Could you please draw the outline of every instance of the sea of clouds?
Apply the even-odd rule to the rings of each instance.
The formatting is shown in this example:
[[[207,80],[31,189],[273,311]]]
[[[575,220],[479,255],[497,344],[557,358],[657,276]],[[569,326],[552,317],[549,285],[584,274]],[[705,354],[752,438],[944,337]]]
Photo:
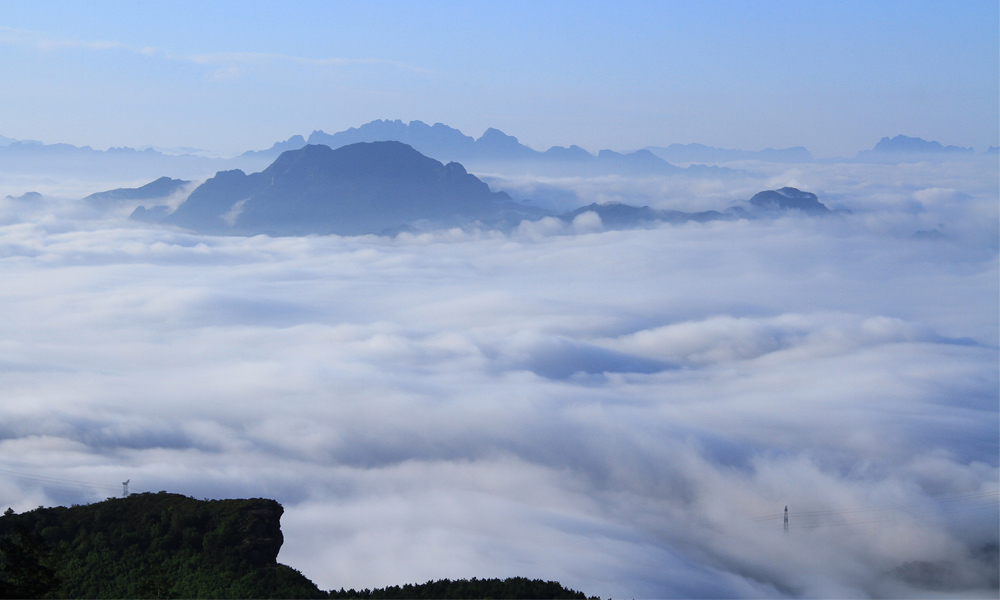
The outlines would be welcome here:
[[[1,194],[45,188],[43,201],[0,200],[0,497],[18,512],[44,505],[90,502],[118,494],[127,478],[132,492],[166,490],[201,498],[272,497],[284,504],[282,562],[294,566],[324,589],[373,587],[442,578],[527,576],[553,580],[602,597],[963,597],[997,593],[999,292],[997,160],[898,165],[755,163],[727,178],[491,178],[491,185],[527,195],[541,189],[564,205],[612,200],[683,210],[723,209],[759,191],[790,185],[818,193],[821,201],[853,214],[819,219],[796,216],[605,232],[594,214],[569,225],[550,218],[507,233],[467,230],[387,237],[211,237],[95,216],[75,198],[114,185],[72,192],[56,183],[17,181]],[[783,532],[782,511],[788,505],[791,527]]]

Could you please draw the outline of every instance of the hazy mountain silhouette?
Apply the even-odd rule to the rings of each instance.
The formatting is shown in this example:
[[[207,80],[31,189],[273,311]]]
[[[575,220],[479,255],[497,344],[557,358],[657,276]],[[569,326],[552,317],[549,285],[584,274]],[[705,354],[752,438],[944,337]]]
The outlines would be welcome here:
[[[871,152],[883,154],[886,153],[972,153],[974,149],[949,145],[945,146],[935,141],[930,141],[919,138],[910,137],[902,135],[898,135],[892,138],[884,137],[875,145]]]
[[[673,163],[723,163],[744,160],[753,160],[771,162],[796,163],[811,162],[814,158],[806,148],[799,146],[781,149],[768,148],[758,151],[750,151],[718,148],[701,144],[692,143],[690,144],[672,144],[666,147],[659,147],[653,146],[646,148],[660,158]]]
[[[42,199],[42,194],[34,191],[28,191],[19,196],[6,195],[5,200],[20,201],[30,202],[33,201],[38,201]]]
[[[817,195],[809,192],[805,192],[791,187],[784,187],[777,190],[768,190],[757,193],[749,201],[750,205],[756,209],[768,211],[791,210],[799,210],[812,215],[821,215],[830,213],[829,208],[819,201]]]
[[[698,222],[705,222],[723,219],[756,218],[764,217],[785,211],[798,210],[812,216],[822,216],[832,214],[850,214],[846,209],[831,210],[819,201],[815,194],[790,187],[785,187],[778,190],[768,190],[757,193],[748,202],[751,207],[739,206],[732,207],[723,212],[712,210],[692,213],[672,210],[659,210],[644,206],[640,207],[614,202],[603,204],[591,204],[561,215],[560,218],[568,222],[587,212],[594,212],[599,216],[605,229],[625,229],[648,226],[661,222],[671,223]]]
[[[862,151],[857,154],[857,160],[864,162],[889,163],[937,160],[971,157],[975,155],[973,148],[960,147],[951,145],[945,146],[936,141],[925,140],[921,138],[898,135],[892,138],[884,137],[870,150]]]
[[[95,208],[104,210],[127,201],[140,200],[149,200],[165,198],[178,191],[191,181],[170,178],[165,176],[138,188],[121,188],[92,194],[83,199]]]
[[[468,225],[507,230],[526,220],[535,220],[553,214],[545,210],[516,203],[505,192],[492,192],[486,184],[468,172],[457,162],[445,164],[425,156],[406,144],[391,141],[354,143],[337,149],[311,144],[297,150],[285,151],[266,170],[248,175],[239,170],[221,171],[198,187],[172,214],[166,215],[164,207],[137,208],[132,219],[179,226],[201,232],[246,235],[265,234],[278,235],[337,234],[341,235],[394,234],[404,231]],[[558,216],[568,222],[589,211],[597,214],[606,230],[647,226],[658,222],[679,223],[755,217],[794,209],[814,216],[846,211],[830,211],[814,194],[789,187],[758,193],[749,200],[749,208],[735,207],[722,212],[712,210],[692,213],[616,203],[591,204]],[[605,154],[605,160],[621,160],[624,155]],[[138,190],[165,185],[161,179]]]
[[[398,120],[376,120],[356,128],[351,128],[331,135],[319,130],[312,132],[308,139],[308,144],[320,144],[335,148],[360,142],[397,141],[408,145],[425,155],[443,161],[452,161],[466,159],[474,153],[475,140],[458,130],[440,123],[431,126],[421,121],[412,121],[408,124]]]
[[[679,223],[690,221],[703,222],[728,218],[732,218],[713,210],[694,213],[679,211],[653,209],[647,206],[638,207],[616,202],[601,204],[590,204],[560,216],[564,221],[571,221],[581,214],[588,212],[594,212],[599,216],[605,229],[627,229],[654,224],[658,222]]]
[[[110,179],[131,180],[138,178],[153,178],[166,174],[185,179],[200,179],[226,168],[262,168],[268,163],[263,159],[252,157],[231,159],[209,158],[187,154],[165,154],[153,149],[138,150],[126,147],[97,150],[87,146],[79,147],[68,144],[43,144],[39,142],[15,141],[8,144],[0,144],[0,172],[51,176],[55,174],[85,181],[106,181]]]
[[[398,141],[409,145],[422,154],[441,161],[458,161],[465,165],[492,165],[501,164],[506,168],[552,172],[578,172],[582,167],[591,172],[631,174],[674,174],[688,172],[672,165],[646,150],[623,154],[604,149],[596,156],[577,146],[552,148],[542,153],[520,143],[518,139],[495,128],[488,128],[478,140],[440,122],[432,126],[417,120],[405,123],[400,120],[376,120],[358,127],[332,134],[316,130],[304,141],[301,136],[294,136],[263,151],[243,153],[243,158],[277,157],[281,152],[308,144],[326,145],[334,149],[355,143],[383,141]],[[703,174],[696,166],[690,173]],[[724,170],[712,170],[713,175],[722,174]]]
[[[301,148],[307,144],[306,140],[300,135],[294,135],[287,140],[273,144],[269,149],[258,151],[249,151],[245,152],[240,156],[250,158],[275,158],[283,152],[290,150],[296,150]]]
[[[440,123],[430,126],[420,121],[412,121],[408,124],[401,121],[376,120],[356,128],[333,134],[328,134],[322,131],[314,131],[308,138],[309,144],[321,144],[336,148],[352,143],[382,141],[398,141],[408,145],[425,155],[443,161],[474,160],[505,161],[537,158],[541,153],[519,143],[516,137],[506,135],[498,129],[489,128],[478,140],[466,135],[460,131]]]
[[[544,215],[546,211],[514,203],[506,193],[496,193],[457,163],[446,164],[425,156],[406,144],[391,141],[352,144],[335,150],[325,145],[307,145],[300,149],[284,152],[264,171],[248,175],[238,170],[220,172],[193,191],[186,201],[161,222],[200,231],[217,233],[290,235],[323,234],[357,235],[383,232],[408,227],[436,227],[469,224],[479,221],[488,225]]]

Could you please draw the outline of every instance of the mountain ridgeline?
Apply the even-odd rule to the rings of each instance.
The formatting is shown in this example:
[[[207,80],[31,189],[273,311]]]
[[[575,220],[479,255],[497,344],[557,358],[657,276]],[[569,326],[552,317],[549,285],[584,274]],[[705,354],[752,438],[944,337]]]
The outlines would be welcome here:
[[[295,569],[275,562],[283,540],[280,528],[281,504],[269,499],[221,500],[198,500],[180,495],[163,492],[137,494],[82,506],[41,508],[20,514],[8,510],[0,519],[0,598],[482,598],[559,598],[586,600],[585,595],[554,582],[515,577],[506,579],[445,580],[385,588],[324,592]]]
[[[494,128],[489,128],[477,139],[438,122],[432,126],[420,121],[403,122],[399,120],[376,120],[361,126],[332,134],[317,130],[306,139],[301,136],[294,136],[263,151],[243,153],[246,158],[275,157],[282,152],[299,148],[307,144],[328,146],[334,149],[353,144],[386,141],[397,141],[407,144],[422,154],[444,161],[460,161],[465,164],[504,164],[508,168],[517,163],[531,170],[550,172],[565,167],[575,171],[582,168],[592,172],[628,174],[677,174],[687,171],[670,164],[646,149],[625,153],[602,149],[595,155],[576,145],[568,147],[554,146],[545,151],[537,151],[519,142],[517,138]],[[725,170],[696,166],[691,172],[707,171],[718,174]]]
[[[472,171],[553,176],[600,175],[637,176],[682,176],[728,178],[739,172],[723,165],[733,163],[740,169],[748,167],[742,161],[789,163],[807,163],[816,161],[806,148],[796,147],[752,151],[720,148],[693,143],[652,146],[629,152],[602,150],[594,154],[576,145],[551,147],[542,152],[495,128],[489,128],[477,139],[442,123],[430,125],[420,121],[376,120],[332,134],[317,129],[307,136],[294,135],[263,150],[246,152],[229,158],[211,157],[211,153],[191,148],[156,149],[112,148],[101,150],[61,143],[51,144],[28,140],[16,140],[0,135],[0,172],[22,176],[29,173],[49,175],[56,172],[84,181],[131,180],[157,177],[166,173],[175,179],[202,180],[220,171],[239,169],[249,173],[262,170],[283,152],[300,149],[307,145],[325,145],[334,149],[361,142],[394,141],[405,143],[425,155],[443,162],[459,162]],[[890,163],[971,159],[975,156],[997,154],[1000,150],[993,146],[984,153],[919,138],[898,135],[892,138],[884,137],[872,149],[859,152],[855,158],[822,159],[837,162]],[[158,219],[161,214],[147,215]]]

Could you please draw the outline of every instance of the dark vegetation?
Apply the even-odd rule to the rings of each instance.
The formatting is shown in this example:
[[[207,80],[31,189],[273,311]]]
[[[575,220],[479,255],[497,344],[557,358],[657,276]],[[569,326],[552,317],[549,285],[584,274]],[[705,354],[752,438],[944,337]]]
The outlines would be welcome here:
[[[446,579],[414,585],[410,584],[358,591],[353,589],[347,590],[331,591],[329,597],[333,599],[361,599],[370,600],[393,599],[513,599],[523,600],[532,599],[561,599],[588,600],[584,593],[565,588],[557,582],[537,579],[533,580],[521,577],[514,577],[505,579],[490,579],[452,580]]]
[[[567,589],[555,582],[520,578],[496,579],[444,580],[374,589],[324,592],[295,569],[275,562],[283,541],[279,520],[284,508],[272,499],[202,500],[161,492],[137,494],[83,506],[42,508],[16,515],[10,508],[0,519],[0,598],[434,598],[587,599],[583,593]]]
[[[200,501],[180,495],[163,493],[139,494],[84,506],[41,508],[21,514],[6,513],[0,520],[0,594],[4,597],[130,598],[319,598],[327,595],[295,569],[275,563],[282,541],[279,519],[284,509],[275,501],[263,499]]]

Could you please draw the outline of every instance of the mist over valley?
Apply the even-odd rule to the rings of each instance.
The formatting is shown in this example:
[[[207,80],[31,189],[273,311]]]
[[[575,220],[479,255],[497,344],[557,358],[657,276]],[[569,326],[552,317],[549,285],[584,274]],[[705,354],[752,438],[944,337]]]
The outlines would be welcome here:
[[[604,596],[893,595],[995,588],[997,445],[997,162],[982,156],[918,163],[745,163],[714,178],[691,174],[534,176],[519,167],[484,175],[490,186],[456,163],[445,165],[399,142],[361,142],[336,149],[315,144],[284,152],[260,172],[223,171],[201,182],[180,179],[175,171],[135,188],[109,189],[80,198],[12,192],[0,205],[7,329],[3,344],[5,485],[13,508],[86,502],[114,494],[82,483],[132,479],[135,490],[168,490],[198,497],[274,497],[285,505],[283,560],[324,588],[371,587],[449,577],[520,575],[554,580]],[[791,531],[783,533],[780,514],[789,505]]]
[[[764,3],[332,3],[60,4],[15,2],[0,20],[0,58],[8,85],[0,100],[0,507],[0,595],[119,597],[251,596],[382,597],[394,594],[640,598],[994,598],[1000,589],[1000,38],[996,2]]]

